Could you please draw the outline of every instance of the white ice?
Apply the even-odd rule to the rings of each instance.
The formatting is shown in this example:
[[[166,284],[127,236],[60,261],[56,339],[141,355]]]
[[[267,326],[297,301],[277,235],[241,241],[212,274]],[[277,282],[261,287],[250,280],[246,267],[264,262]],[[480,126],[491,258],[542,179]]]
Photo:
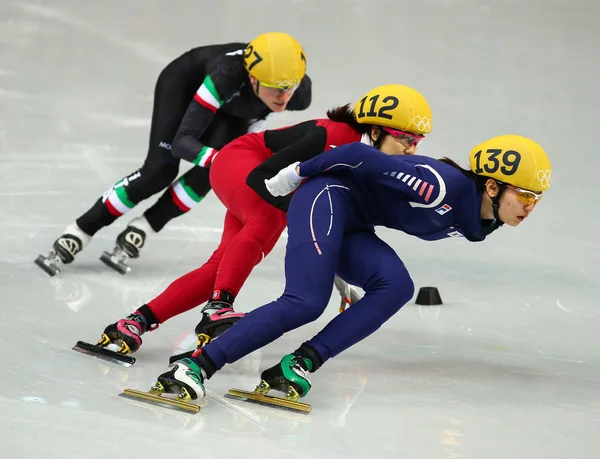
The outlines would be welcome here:
[[[4,0],[0,6],[0,458],[226,458],[300,458],[555,459],[600,457],[600,314],[597,308],[599,273],[598,127],[600,58],[600,4],[595,0],[424,0],[166,1]],[[166,367],[168,356],[190,342],[199,311],[191,311],[162,325],[157,332],[146,336],[136,366],[126,369],[83,356],[70,350],[77,340],[95,341],[104,327],[162,291],[174,279],[205,261],[218,242],[224,209],[213,195],[151,239],[131,273],[124,277],[110,271],[98,260],[130,218],[139,214],[154,198],[99,234],[74,264],[52,279],[32,263],[37,254],[47,252],[53,240],[112,184],[141,165],[146,151],[154,82],[163,65],[195,45],[246,40],[271,29],[288,31],[305,46],[315,99],[307,112],[281,115],[271,127],[324,115],[327,108],[354,101],[376,84],[405,83],[426,94],[434,112],[434,131],[420,153],[438,157],[446,155],[464,163],[470,148],[493,134],[516,133],[530,136],[546,147],[554,166],[552,188],[529,219],[518,228],[503,228],[480,245],[458,240],[426,243],[393,231],[380,231],[408,265],[417,286],[437,285],[445,303],[441,308],[408,304],[377,333],[331,361],[312,377],[313,389],[305,400],[314,410],[306,417],[222,398],[229,387],[253,389],[261,372],[318,330],[337,313],[334,300],[321,320],[298,330],[229,367],[208,382],[209,396],[199,415],[182,414],[130,404],[117,396],[126,387],[146,390]],[[272,254],[256,269],[237,300],[238,309],[248,311],[277,297],[283,288],[283,240]]]

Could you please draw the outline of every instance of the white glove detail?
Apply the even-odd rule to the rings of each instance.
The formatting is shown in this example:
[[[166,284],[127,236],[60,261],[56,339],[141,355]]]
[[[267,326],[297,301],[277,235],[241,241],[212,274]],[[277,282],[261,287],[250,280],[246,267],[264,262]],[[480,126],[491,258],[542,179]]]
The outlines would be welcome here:
[[[281,170],[271,179],[265,179],[265,184],[268,191],[274,196],[284,196],[289,194],[297,188],[303,179],[297,174],[295,169],[301,162],[296,162]]]

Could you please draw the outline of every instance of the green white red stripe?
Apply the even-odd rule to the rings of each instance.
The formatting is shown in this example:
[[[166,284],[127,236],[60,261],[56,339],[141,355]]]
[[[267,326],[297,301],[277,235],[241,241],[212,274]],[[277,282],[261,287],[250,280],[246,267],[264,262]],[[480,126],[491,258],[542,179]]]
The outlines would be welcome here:
[[[217,155],[219,150],[210,147],[204,146],[200,151],[195,159],[194,159],[193,163],[199,166],[204,167],[209,167],[212,162]]]
[[[223,102],[219,95],[217,91],[210,75],[205,77],[205,78],[201,86],[195,94],[194,99],[199,103],[214,113],[220,108]]]
[[[111,214],[116,216],[120,216],[126,213],[130,210],[135,206],[129,199],[125,187],[122,186],[115,189],[113,189],[105,201],[106,206]]]
[[[198,195],[187,185],[182,177],[177,181],[171,185],[170,190],[172,198],[174,202],[180,210],[186,212],[188,211],[199,202],[202,200],[203,196]]]

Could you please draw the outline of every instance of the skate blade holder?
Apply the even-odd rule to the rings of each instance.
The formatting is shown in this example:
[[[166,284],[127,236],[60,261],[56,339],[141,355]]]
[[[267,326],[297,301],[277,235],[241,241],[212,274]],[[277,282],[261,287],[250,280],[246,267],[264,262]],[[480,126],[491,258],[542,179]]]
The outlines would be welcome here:
[[[227,398],[235,399],[267,406],[285,409],[306,414],[310,413],[312,409],[311,405],[299,402],[271,396],[252,391],[248,391],[232,388],[228,392],[225,396]]]
[[[125,255],[119,255],[117,251],[110,252],[104,251],[100,257],[100,261],[112,269],[123,275],[124,275],[131,271],[131,267],[125,263],[124,259]]]
[[[175,399],[162,395],[157,395],[150,392],[139,391],[134,389],[126,389],[118,396],[129,399],[168,408],[193,414],[197,414],[201,410],[200,406],[192,402]]]
[[[50,256],[46,257],[39,255],[34,261],[34,263],[50,276],[52,277],[61,272],[57,265],[56,260],[51,258]]]
[[[113,351],[101,346],[81,341],[78,341],[76,345],[71,349],[73,350],[99,359],[126,367],[132,366],[137,360],[133,357],[129,356]]]

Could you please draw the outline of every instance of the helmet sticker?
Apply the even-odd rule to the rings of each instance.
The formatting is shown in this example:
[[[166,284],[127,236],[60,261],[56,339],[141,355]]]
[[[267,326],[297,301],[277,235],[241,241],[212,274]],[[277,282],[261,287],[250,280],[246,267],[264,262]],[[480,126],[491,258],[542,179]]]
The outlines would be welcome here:
[[[392,115],[385,113],[393,109],[398,106],[399,102],[398,98],[394,96],[387,96],[382,100],[382,104],[385,104],[389,102],[389,104],[380,106],[378,113],[375,109],[378,100],[380,96],[378,93],[369,99],[370,103],[370,108],[368,112],[364,113],[365,103],[368,96],[363,97],[359,102],[360,106],[357,117],[359,118],[363,118],[366,116],[373,117],[377,116],[381,118],[392,119]]]
[[[485,174],[484,173],[492,174],[498,171],[499,168],[503,175],[513,175],[517,170],[521,160],[521,154],[515,150],[488,149],[485,153],[481,150],[474,154],[476,165],[475,174]],[[484,163],[482,168],[482,154],[489,156],[483,158]],[[500,159],[498,157],[502,155]]]
[[[248,64],[247,70],[251,72],[252,68],[262,61],[263,59],[254,49],[253,45],[249,45],[246,50],[246,52],[244,56],[246,60],[247,59],[249,58],[253,55],[255,58],[253,61]]]
[[[551,170],[546,169],[548,170],[539,170],[537,173],[537,178],[539,181],[542,187],[545,189],[549,187],[551,182]]]
[[[419,131],[423,132],[424,131],[429,132],[431,129],[431,121],[429,117],[425,116],[421,117],[422,116],[415,116],[413,122]]]

